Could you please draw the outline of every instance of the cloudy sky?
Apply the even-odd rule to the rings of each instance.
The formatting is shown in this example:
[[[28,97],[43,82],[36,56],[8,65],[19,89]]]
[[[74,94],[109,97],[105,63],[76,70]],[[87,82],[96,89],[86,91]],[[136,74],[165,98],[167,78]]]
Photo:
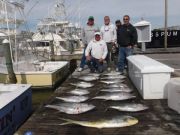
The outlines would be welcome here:
[[[105,15],[109,15],[113,24],[116,19],[120,19],[122,20],[123,15],[127,14],[130,15],[132,24],[137,22],[141,20],[141,18],[148,21],[152,23],[152,28],[156,28],[163,27],[164,25],[164,4],[165,0],[65,0],[65,4],[67,15],[67,19],[72,21],[73,22],[78,22],[79,20],[79,14],[80,16],[80,21],[82,25],[85,25],[88,16],[94,16],[96,22],[100,27],[103,23],[103,18]],[[25,12],[26,12],[29,25],[31,27],[32,27],[34,30],[36,25],[39,20],[45,17],[51,16],[56,0],[28,0],[30,1],[26,3]],[[179,10],[180,0],[168,0],[168,26],[179,25],[180,25],[180,12]]]

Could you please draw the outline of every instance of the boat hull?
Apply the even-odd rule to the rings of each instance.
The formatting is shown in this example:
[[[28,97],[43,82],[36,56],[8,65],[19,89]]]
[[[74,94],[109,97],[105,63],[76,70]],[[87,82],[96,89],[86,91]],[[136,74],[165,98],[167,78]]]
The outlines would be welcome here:
[[[61,81],[68,75],[69,71],[69,64],[67,63],[55,70],[49,71],[44,71],[28,72],[15,72],[16,77],[17,79],[17,83],[20,84],[31,84],[33,88],[37,88],[46,87],[50,88],[54,87],[57,83]],[[9,82],[9,78],[7,73],[0,73],[0,83],[7,83]],[[57,63],[59,62],[54,62]]]

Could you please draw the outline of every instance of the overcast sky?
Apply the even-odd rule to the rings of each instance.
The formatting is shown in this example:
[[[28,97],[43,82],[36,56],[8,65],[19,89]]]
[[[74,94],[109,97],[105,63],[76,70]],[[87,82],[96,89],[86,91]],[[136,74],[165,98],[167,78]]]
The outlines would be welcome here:
[[[103,23],[103,18],[105,15],[109,15],[113,24],[116,19],[120,19],[122,20],[123,15],[127,14],[130,15],[131,19],[131,23],[133,24],[141,20],[141,18],[148,21],[152,23],[152,28],[156,28],[163,27],[164,25],[164,4],[165,0],[65,0],[65,4],[67,15],[67,19],[74,22],[78,22],[79,20],[79,14],[81,18],[80,21],[82,25],[85,25],[87,20],[88,16],[93,16],[95,17],[95,21],[100,27]],[[56,0],[29,0],[26,4],[25,12],[30,11],[28,16],[27,17],[29,25],[34,28],[39,20],[40,19],[50,16]],[[168,0],[168,26],[179,25],[180,25],[180,0]]]

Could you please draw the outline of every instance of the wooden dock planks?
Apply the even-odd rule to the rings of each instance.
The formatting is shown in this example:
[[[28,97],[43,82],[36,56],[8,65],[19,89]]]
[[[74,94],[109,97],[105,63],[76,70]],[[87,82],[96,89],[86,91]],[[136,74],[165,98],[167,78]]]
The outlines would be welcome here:
[[[96,109],[86,113],[77,115],[70,115],[58,112],[54,110],[44,107],[44,105],[54,103],[61,102],[54,97],[61,95],[66,95],[66,91],[76,88],[68,84],[71,82],[75,82],[79,80],[70,77],[62,84],[61,88],[57,89],[54,94],[50,100],[42,104],[37,110],[24,124],[17,132],[18,135],[23,135],[25,132],[30,131],[35,135],[180,135],[180,115],[174,111],[168,108],[167,104],[167,100],[143,100],[137,91],[134,92],[137,97],[136,99],[124,101],[117,101],[122,103],[125,102],[132,102],[143,103],[149,106],[149,110],[134,113],[124,112],[120,112],[112,109],[106,110],[106,107],[114,102],[113,101],[93,100],[89,100],[88,102],[93,104],[98,107]],[[78,120],[82,120],[97,119],[97,118],[113,116],[118,115],[125,115],[127,114],[138,118],[139,123],[133,126],[129,127],[118,128],[104,129],[89,128],[71,124],[72,125],[65,125],[61,126],[62,121],[58,118],[68,118]],[[96,92],[106,84],[99,83],[98,81],[94,81],[95,87],[90,88],[91,94],[88,96],[93,97],[99,93]],[[126,82],[130,87],[134,89],[130,81],[127,78]],[[75,72],[73,75],[79,75],[80,73]]]

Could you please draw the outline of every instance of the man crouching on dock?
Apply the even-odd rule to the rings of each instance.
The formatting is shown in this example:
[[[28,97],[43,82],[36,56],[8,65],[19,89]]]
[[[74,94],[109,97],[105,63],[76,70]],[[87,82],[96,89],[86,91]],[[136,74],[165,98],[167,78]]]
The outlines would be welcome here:
[[[94,72],[99,71],[97,72],[102,73],[104,69],[104,68],[103,64],[108,52],[106,42],[101,39],[100,32],[95,32],[95,36],[94,40],[90,41],[90,42],[87,47],[85,51],[85,54],[88,67],[89,67],[91,72]]]

